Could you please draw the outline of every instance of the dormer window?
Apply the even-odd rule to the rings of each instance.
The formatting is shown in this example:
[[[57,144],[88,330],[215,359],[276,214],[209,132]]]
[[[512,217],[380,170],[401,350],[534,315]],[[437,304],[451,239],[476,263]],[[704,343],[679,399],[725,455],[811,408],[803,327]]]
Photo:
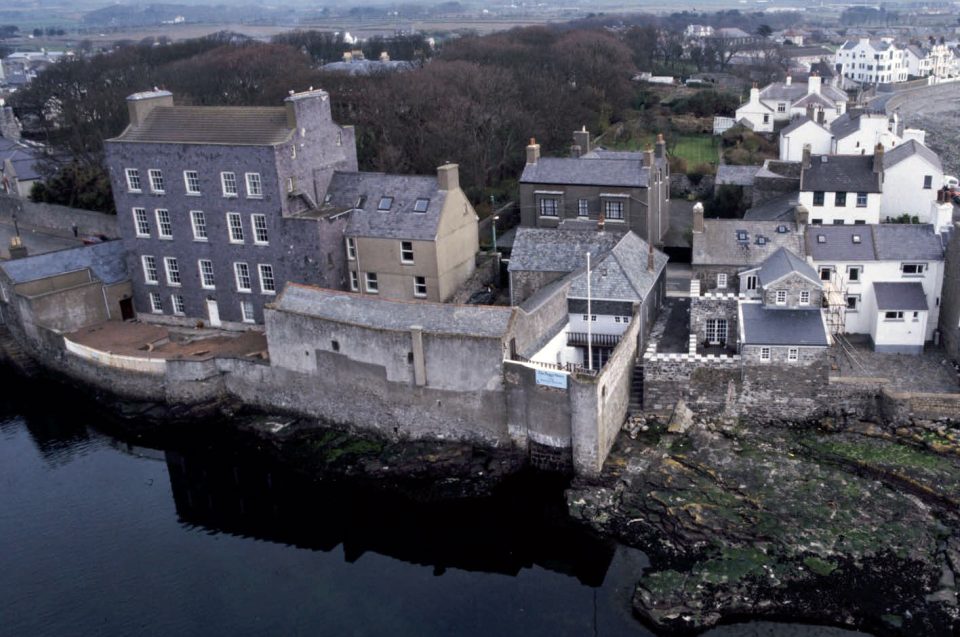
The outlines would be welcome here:
[[[777,233],[778,233],[782,234],[787,232],[787,227],[784,225],[779,225],[777,228]]]
[[[743,242],[748,241],[748,235],[747,231],[741,230],[736,230],[737,240]]]
[[[418,198],[415,202],[413,208],[414,212],[423,213],[427,211],[430,201],[429,199],[425,198]]]
[[[357,200],[354,208],[361,209],[364,207],[366,200],[366,195],[360,195]]]
[[[825,235],[819,234],[817,236],[817,243],[821,244],[825,244],[826,243],[826,239]]]
[[[862,238],[860,234],[856,234],[852,235],[852,242],[855,244],[859,244],[862,242]]]
[[[768,242],[767,241],[766,237],[761,236],[757,236],[756,241],[757,245],[764,245]]]
[[[332,195],[328,193],[328,194],[325,195],[324,200],[324,204],[329,204],[332,198]]]
[[[393,201],[393,197],[383,196],[379,201],[377,209],[380,211],[388,211],[391,209]]]

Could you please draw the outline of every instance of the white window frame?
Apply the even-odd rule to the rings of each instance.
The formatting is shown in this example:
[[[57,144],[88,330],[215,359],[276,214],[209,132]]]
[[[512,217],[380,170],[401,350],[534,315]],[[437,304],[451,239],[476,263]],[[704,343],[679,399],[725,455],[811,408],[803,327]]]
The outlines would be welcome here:
[[[265,214],[251,214],[251,226],[255,245],[269,245],[269,233]]]
[[[148,169],[148,179],[150,187],[150,192],[154,194],[165,194],[165,185],[163,175],[161,169]]]
[[[377,273],[373,272],[366,272],[364,278],[365,292],[372,294],[379,294],[379,283]]]
[[[245,174],[246,197],[250,199],[262,199],[263,195],[262,181],[259,173],[251,172]]]
[[[254,308],[252,301],[244,299],[240,301],[241,314],[242,322],[247,323],[255,323]]]
[[[272,295],[276,295],[276,282],[275,273],[272,264],[258,264],[257,268],[261,294]],[[269,282],[269,288],[268,286],[266,282]]]
[[[910,262],[901,264],[901,272],[903,277],[920,277],[925,276],[927,268],[927,263]],[[906,268],[914,268],[916,272],[907,272]]]
[[[149,219],[145,208],[139,207],[134,207],[132,211],[134,222],[136,236],[139,238],[150,238],[150,230]]]
[[[795,347],[789,347],[787,353],[787,362],[792,362],[794,363],[799,361],[799,348]]]
[[[233,266],[235,277],[235,283],[237,292],[246,293],[252,293],[252,279],[248,263],[244,262],[234,262]]]
[[[725,273],[717,273],[717,288],[724,289],[722,288],[727,288],[728,282],[728,275]]]
[[[183,175],[186,195],[195,196],[201,195],[199,175],[199,172],[195,170],[184,170]]]
[[[762,346],[760,349],[760,362],[770,362],[772,357],[771,355],[772,351],[770,346]]]
[[[847,279],[849,283],[860,283],[862,280],[863,269],[862,266],[848,266],[847,271]],[[854,279],[854,273],[856,273],[856,277]]]
[[[212,260],[208,259],[198,259],[198,269],[200,276],[201,288],[211,290],[216,289],[214,268]],[[205,269],[205,265],[209,265],[209,273]]]
[[[220,172],[222,192],[223,197],[230,198],[234,198],[238,197],[238,186],[235,173],[230,171]]]
[[[903,321],[904,315],[903,311],[898,311],[884,311],[884,321]]]
[[[786,290],[775,290],[775,303],[778,305],[785,305],[787,301],[787,294]]]
[[[745,285],[747,291],[756,291],[758,288],[759,280],[757,275],[747,275],[745,278]]]
[[[414,297],[421,298],[427,297],[427,284],[425,276],[414,276]]]
[[[354,292],[359,291],[359,278],[358,273],[354,270],[349,270],[350,280],[350,290]]]
[[[589,200],[581,197],[578,201],[578,217],[589,217]]]
[[[178,262],[176,257],[164,257],[164,265],[167,283],[168,286],[179,287],[182,285],[182,280]]]
[[[705,325],[705,334],[707,343],[711,345],[722,345],[726,344],[729,334],[729,323],[726,318],[707,318]]]
[[[608,221],[623,221],[625,218],[625,206],[623,201],[617,200],[604,200],[603,203],[604,219]]]
[[[806,290],[801,290],[799,297],[799,303],[802,305],[809,305],[811,301],[811,295],[810,291]]]
[[[194,241],[208,242],[208,237],[207,228],[205,218],[205,213],[200,210],[191,210],[190,213],[191,224]]]
[[[152,255],[142,255],[141,259],[145,283],[149,285],[159,285],[159,272],[157,266],[156,257]]]
[[[559,198],[555,197],[540,197],[537,204],[538,210],[539,217],[555,218],[559,218]]]
[[[159,208],[155,210],[155,216],[157,224],[158,238],[164,240],[173,240],[172,225],[172,220],[168,209]]]
[[[135,193],[142,193],[142,185],[139,173],[139,169],[135,168],[125,168],[125,175],[128,192]]]
[[[151,312],[155,314],[163,314],[162,298],[159,293],[155,292],[150,292],[149,296],[151,307]]]
[[[401,241],[400,252],[400,263],[407,265],[411,265],[415,263],[414,258],[414,250],[412,241]]]
[[[845,312],[859,312],[861,303],[861,295],[857,294],[849,294],[845,296],[845,304],[846,302]],[[854,300],[854,305],[851,309],[849,303],[850,298]]]
[[[348,260],[356,260],[356,243],[354,237],[346,237],[346,251]]]
[[[185,314],[185,303],[182,294],[171,294],[171,306],[173,315],[184,316]]]
[[[226,212],[226,217],[228,232],[228,239],[231,244],[243,244],[245,240],[241,213],[235,212]]]

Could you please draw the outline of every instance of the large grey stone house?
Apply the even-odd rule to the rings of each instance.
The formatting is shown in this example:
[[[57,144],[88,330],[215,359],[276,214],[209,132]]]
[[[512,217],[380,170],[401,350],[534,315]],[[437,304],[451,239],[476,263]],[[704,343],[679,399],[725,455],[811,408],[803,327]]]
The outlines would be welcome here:
[[[354,128],[333,122],[328,94],[320,89],[289,95],[281,107],[208,107],[176,106],[169,91],[138,92],[127,99],[130,123],[120,135],[104,143],[118,217],[118,226],[127,251],[136,314],[171,323],[193,324],[200,320],[211,326],[237,327],[263,322],[263,305],[272,301],[287,280],[333,288],[343,287],[346,279],[343,233],[346,216],[326,213],[317,202],[323,197],[336,170],[357,171]]]

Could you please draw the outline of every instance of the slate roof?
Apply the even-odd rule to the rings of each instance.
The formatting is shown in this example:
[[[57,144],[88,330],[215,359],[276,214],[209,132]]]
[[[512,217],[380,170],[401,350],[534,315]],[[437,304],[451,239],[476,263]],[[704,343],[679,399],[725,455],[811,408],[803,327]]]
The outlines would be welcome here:
[[[794,221],[796,214],[795,209],[799,202],[799,191],[787,193],[770,199],[745,211],[743,219],[750,221]]]
[[[391,300],[375,296],[344,292],[299,284],[288,283],[274,304],[276,310],[365,327],[375,325],[380,329],[408,332],[412,326],[422,326],[424,333],[500,338],[506,333],[512,316],[512,309],[507,307],[480,306]]]
[[[784,82],[776,82],[768,85],[761,90],[760,95],[760,100],[778,100],[793,101],[798,99],[806,94],[808,89],[806,84],[795,83],[787,84]]]
[[[703,233],[693,233],[692,264],[699,265],[754,266],[761,264],[769,256],[783,246],[797,254],[804,255],[803,236],[798,233],[796,224],[792,222],[754,221],[731,219],[705,219]],[[746,241],[738,240],[737,231],[745,231]],[[758,237],[763,237],[764,241],[758,244]],[[782,227],[787,232],[777,232]]]
[[[586,156],[581,158],[541,158],[535,163],[526,165],[520,179],[520,183],[539,184],[612,186],[626,187],[649,187],[649,168],[643,167],[641,159],[619,159],[591,158]]]
[[[859,131],[860,127],[860,118],[865,116],[868,117],[886,118],[885,114],[865,112],[861,110],[855,110],[853,111],[848,111],[839,116],[831,122],[830,127],[831,131],[837,139],[843,139]]]
[[[241,145],[275,145],[287,141],[293,133],[293,129],[288,127],[286,108],[280,107],[168,106],[160,106],[152,109],[140,126],[129,126],[117,137],[109,141],[162,143],[183,143]]]
[[[792,108],[801,107],[805,107],[809,105],[821,106],[825,108],[832,108],[835,106],[835,102],[819,94],[809,94],[798,100],[792,104]]]
[[[586,265],[586,253],[591,252],[591,259],[602,259],[623,237],[622,233],[616,232],[591,230],[570,230],[520,227],[517,232],[512,251],[508,271],[572,272]]]
[[[793,118],[791,123],[780,131],[780,135],[783,136],[787,135],[807,123],[813,123],[817,125],[811,118],[805,115]]]
[[[789,250],[781,247],[764,261],[757,272],[760,283],[765,286],[793,273],[806,277],[819,286],[821,285],[817,272],[805,261]]]
[[[331,197],[324,205],[346,210],[353,209],[343,234],[350,236],[431,241],[436,238],[442,209],[447,193],[438,189],[438,179],[433,176],[390,175],[382,173],[336,171],[333,176],[326,194]],[[416,199],[430,199],[425,213],[413,212]],[[394,198],[388,211],[377,210],[380,201],[383,196]],[[362,206],[355,208],[363,196]]]
[[[744,344],[753,345],[816,346],[826,347],[829,341],[821,313],[818,309],[793,310],[789,309],[766,309],[760,303],[740,303]]]
[[[877,282],[873,284],[876,301],[878,310],[903,310],[916,311],[929,309],[926,296],[921,282],[912,282]]]
[[[802,170],[800,191],[853,192],[881,193],[881,175],[873,171],[873,155],[814,155],[810,167]]]
[[[911,139],[885,152],[883,159],[883,165],[885,170],[891,168],[900,162],[912,156],[917,155],[924,159],[934,166],[938,171],[942,171],[942,166],[939,156],[934,152],[914,139]]]
[[[29,181],[41,179],[40,166],[43,155],[42,151],[12,140],[0,137],[0,172],[6,160],[10,161],[19,181]]]
[[[807,46],[793,47],[788,46],[780,48],[783,56],[790,58],[796,58],[816,56],[833,58],[833,52],[821,46]]]
[[[654,249],[654,271],[648,269],[649,244],[634,233],[628,231],[605,257],[591,264],[592,270],[590,279],[592,299],[635,301],[642,302],[651,290],[668,261],[667,255]],[[587,298],[587,275],[585,271],[572,281],[567,298]]]
[[[761,166],[737,166],[724,164],[717,167],[715,183],[717,185],[752,186],[754,182],[754,179]]]
[[[907,260],[943,260],[944,250],[941,237],[935,233],[932,224],[872,224],[868,225],[835,225],[807,227],[805,244],[807,252],[815,261],[851,261],[858,262],[882,260],[900,261]],[[854,236],[859,237],[860,243],[853,243]],[[818,237],[823,237],[822,243]]]
[[[113,284],[127,279],[126,254],[122,241],[117,240],[86,246],[61,250],[9,261],[0,262],[0,267],[14,284],[23,283],[65,273],[89,268],[94,277],[106,284]]]

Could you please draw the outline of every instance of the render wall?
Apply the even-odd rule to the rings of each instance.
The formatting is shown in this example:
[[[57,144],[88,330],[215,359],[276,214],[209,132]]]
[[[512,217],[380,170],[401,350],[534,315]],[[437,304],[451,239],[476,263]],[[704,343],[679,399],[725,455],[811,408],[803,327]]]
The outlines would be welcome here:
[[[880,207],[880,219],[896,218],[903,214],[918,217],[921,223],[936,222],[931,217],[932,206],[936,200],[938,189],[943,182],[943,171],[936,168],[918,155],[915,155],[902,160],[892,167],[884,171],[883,195]],[[924,188],[925,177],[930,177],[931,188]]]
[[[956,360],[960,360],[960,224],[955,223],[950,242],[945,257],[943,281],[943,294],[939,318],[939,328],[947,355]]]

